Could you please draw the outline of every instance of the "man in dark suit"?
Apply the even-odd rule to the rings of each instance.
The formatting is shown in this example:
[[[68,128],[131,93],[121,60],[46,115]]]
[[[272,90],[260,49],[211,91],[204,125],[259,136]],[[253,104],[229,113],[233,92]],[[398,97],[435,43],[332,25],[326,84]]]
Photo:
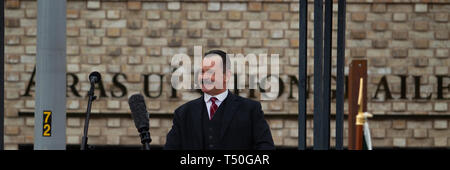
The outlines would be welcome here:
[[[206,53],[202,63],[202,72],[198,80],[202,82],[201,88],[204,93],[200,98],[187,102],[175,110],[172,129],[169,131],[164,149],[173,150],[271,150],[275,149],[270,129],[264,117],[260,102],[248,99],[232,94],[226,87],[227,81],[231,78],[230,61],[225,52],[218,50],[213,50]]]

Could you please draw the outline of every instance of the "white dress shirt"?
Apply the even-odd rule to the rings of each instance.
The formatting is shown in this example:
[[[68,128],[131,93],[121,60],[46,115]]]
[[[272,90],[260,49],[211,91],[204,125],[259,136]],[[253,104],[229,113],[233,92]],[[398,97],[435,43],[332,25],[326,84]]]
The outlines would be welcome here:
[[[211,119],[210,110],[211,104],[212,106],[212,101],[210,99],[211,97],[215,97],[218,99],[215,102],[215,103],[219,109],[220,104],[225,100],[228,94],[228,90],[225,91],[217,95],[213,96],[212,96],[208,94],[204,93],[204,100],[206,104],[207,109],[209,118]]]

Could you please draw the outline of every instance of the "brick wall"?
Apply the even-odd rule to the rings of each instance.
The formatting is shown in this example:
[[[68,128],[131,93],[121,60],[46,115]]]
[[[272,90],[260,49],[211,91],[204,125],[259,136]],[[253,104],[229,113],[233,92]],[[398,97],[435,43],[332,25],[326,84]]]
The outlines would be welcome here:
[[[295,0],[275,1],[222,1],[208,2],[192,0],[185,2],[169,1],[94,1],[68,0],[67,5],[67,62],[68,84],[73,86],[80,96],[67,89],[67,144],[79,144],[81,140],[85,108],[87,104],[86,96],[89,86],[87,75],[94,70],[101,72],[106,96],[101,96],[93,105],[93,117],[90,124],[89,139],[90,144],[138,145],[139,141],[136,130],[130,117],[127,96],[137,92],[143,92],[145,75],[155,74],[162,75],[162,79],[155,75],[148,76],[148,89],[151,96],[157,95],[162,81],[162,94],[158,97],[146,97],[149,112],[160,116],[150,121],[153,144],[164,145],[166,135],[172,124],[170,116],[179,105],[200,96],[197,92],[178,90],[175,98],[171,98],[173,94],[170,88],[170,63],[172,55],[182,52],[193,56],[193,45],[200,45],[205,50],[220,48],[232,53],[280,53],[280,74],[285,86],[282,96],[276,101],[262,102],[262,106],[271,127],[276,146],[297,146],[297,89],[295,84],[292,89],[293,98],[289,98],[290,76],[298,76],[298,31],[299,25],[298,4]],[[444,0],[440,1],[378,1],[371,3],[365,1],[349,0],[347,5],[346,56],[347,66],[351,59],[368,59],[368,110],[376,115],[371,122],[374,147],[450,147],[449,109],[450,99],[450,78],[443,78],[443,99],[437,99],[438,91],[437,75],[449,75],[450,58],[449,23],[450,2]],[[34,69],[36,50],[37,2],[29,0],[6,0],[5,10],[5,144],[7,149],[17,149],[19,144],[33,143],[34,86],[30,91],[30,96],[24,96]],[[308,7],[308,36],[309,76],[313,71],[313,5],[311,1]],[[372,99],[383,76],[386,80],[393,99],[388,99],[382,87],[376,99]],[[336,56],[337,5],[335,5],[333,20],[333,57]],[[406,75],[406,98],[401,98],[402,82],[398,75]],[[308,146],[312,145],[312,120],[308,119]],[[421,99],[414,99],[416,86],[414,76],[420,76],[418,89]],[[122,90],[114,84],[114,78],[126,87],[127,93],[121,98]],[[307,112],[312,116],[312,90],[310,90]],[[249,90],[242,90],[239,95],[248,96]],[[332,124],[332,142],[334,146],[334,124]],[[332,115],[335,106],[332,102]],[[425,98],[431,94],[431,99]]]

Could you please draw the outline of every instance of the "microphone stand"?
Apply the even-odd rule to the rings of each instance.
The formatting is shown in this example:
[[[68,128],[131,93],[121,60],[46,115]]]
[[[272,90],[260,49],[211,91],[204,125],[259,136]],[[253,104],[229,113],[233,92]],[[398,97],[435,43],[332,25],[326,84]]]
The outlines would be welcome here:
[[[96,99],[96,96],[94,94],[95,84],[96,83],[91,81],[91,85],[90,89],[88,93],[89,98],[88,103],[86,114],[86,117],[84,127],[84,134],[82,138],[81,150],[86,150],[87,146],[87,144],[88,136],[87,138],[88,132],[89,121],[90,115],[92,102]]]
[[[141,149],[146,150],[150,150],[150,143],[152,140],[150,136],[150,134],[148,130],[147,129],[143,129],[140,133],[141,143],[143,144],[143,148]]]

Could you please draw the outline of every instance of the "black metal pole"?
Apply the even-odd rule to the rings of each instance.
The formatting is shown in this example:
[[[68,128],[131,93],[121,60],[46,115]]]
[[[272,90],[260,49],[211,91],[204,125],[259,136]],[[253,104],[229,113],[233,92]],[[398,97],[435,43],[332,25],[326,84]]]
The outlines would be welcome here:
[[[149,143],[145,143],[144,145],[143,143],[143,150],[150,150],[150,144]]]
[[[145,130],[144,130],[141,132],[140,133],[141,142],[143,146],[142,149],[145,150],[150,150],[150,143],[152,140],[150,136],[149,130],[147,129]]]
[[[299,27],[300,31],[299,36],[299,72],[298,95],[298,111],[299,115],[298,120],[298,150],[305,150],[306,148],[306,107],[307,85],[307,27],[307,7],[308,3],[307,0],[300,0],[300,6],[299,13],[300,17]]]
[[[1,27],[0,38],[0,54],[1,52],[0,61],[0,109],[0,150],[4,150],[4,57],[5,59],[4,50],[4,2],[6,2],[2,0],[0,3],[0,9],[2,9],[0,13],[0,23]]]
[[[345,62],[345,35],[346,23],[345,25],[346,17],[346,0],[338,0],[338,28],[337,33],[338,31],[337,38],[337,62],[336,97],[336,150],[343,150],[343,134],[344,130],[343,126],[344,122],[344,86],[345,78],[344,74]]]
[[[327,149],[325,141],[325,135],[323,134],[323,130],[324,126],[322,121],[323,119],[323,98],[322,100],[323,94],[323,0],[315,0],[314,3],[314,136],[314,149],[316,150]]]
[[[95,85],[92,81],[91,83],[91,87],[88,93],[89,98],[88,100],[88,104],[87,108],[85,121],[84,128],[84,134],[82,138],[82,143],[80,147],[81,150],[86,150],[87,146],[87,144],[88,136],[87,138],[88,132],[89,122],[91,109],[92,103],[96,98],[96,96],[94,94]]]
[[[325,0],[325,15],[324,38],[324,59],[323,82],[323,114],[322,121],[323,127],[322,132],[326,140],[323,141],[325,146],[329,148],[330,144],[330,113],[331,113],[330,109],[331,101],[330,95],[331,87],[331,59],[332,37],[332,14],[333,0]]]

